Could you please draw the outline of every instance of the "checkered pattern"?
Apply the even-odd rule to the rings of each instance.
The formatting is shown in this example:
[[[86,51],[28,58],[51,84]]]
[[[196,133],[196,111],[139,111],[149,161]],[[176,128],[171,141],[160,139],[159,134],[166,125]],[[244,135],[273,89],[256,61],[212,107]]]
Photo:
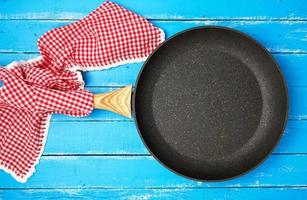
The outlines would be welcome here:
[[[83,83],[80,79],[80,72],[75,70],[88,70],[103,69],[126,63],[141,61],[145,59],[164,39],[163,31],[155,27],[143,18],[111,2],[106,2],[83,19],[72,24],[49,31],[38,40],[38,45],[42,58],[32,61],[14,63],[5,68],[0,68],[0,80],[4,81],[4,85],[0,90],[0,168],[11,174],[17,181],[24,182],[32,175],[43,151],[48,129],[49,120],[52,113],[57,113],[75,116],[84,116],[90,114],[93,108],[93,94],[80,88]]]
[[[46,32],[38,41],[38,45],[47,66],[52,66],[52,70],[59,70],[65,68],[83,70],[82,71],[108,68],[120,64],[143,60],[147,58],[150,53],[164,40],[164,34],[162,30],[154,26],[145,19],[129,11],[114,3],[106,2],[83,19],[72,24]]]
[[[3,88],[1,89],[0,94],[1,100],[12,106],[32,112],[39,113],[54,113],[65,114],[78,117],[88,115],[92,111],[93,105],[93,97],[92,93],[82,89],[72,90],[68,90],[64,91],[55,89],[38,84],[34,82],[29,82],[29,79],[24,79],[28,74],[31,75],[32,71],[36,71],[38,69],[29,70],[22,67],[17,67],[12,69],[0,69],[1,74],[1,78],[5,83]],[[47,73],[41,74],[40,75],[42,79],[48,79],[50,74]],[[43,75],[47,74],[47,76]]]
[[[0,79],[4,82],[4,86],[0,90],[0,158],[0,167],[12,174],[18,181],[23,182],[31,175],[38,160],[43,150],[44,142],[47,136],[46,131],[51,113],[57,113],[75,116],[84,116],[90,114],[93,108],[93,94],[80,88],[76,89],[59,90],[58,85],[62,88],[69,88],[71,80],[68,81],[61,79],[56,80],[57,76],[52,76],[51,70],[42,69],[35,67],[26,67],[18,65],[10,69],[0,68]],[[72,88],[76,86],[72,85]]]

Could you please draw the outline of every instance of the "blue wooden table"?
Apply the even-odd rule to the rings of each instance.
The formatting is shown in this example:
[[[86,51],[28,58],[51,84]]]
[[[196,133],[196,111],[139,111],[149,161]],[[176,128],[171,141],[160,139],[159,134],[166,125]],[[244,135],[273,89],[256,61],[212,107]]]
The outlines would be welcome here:
[[[45,151],[34,175],[26,184],[18,183],[5,173],[0,171],[0,199],[69,199],[73,198],[96,199],[205,199],[307,199],[307,193],[307,5],[307,1],[293,0],[256,0],[250,1],[230,0],[196,0],[192,1],[182,0],[115,0],[121,5],[147,18],[157,26],[165,30],[167,37],[187,28],[204,25],[219,25],[235,28],[248,34],[263,44],[273,55],[279,64],[286,80],[289,92],[290,103],[289,120],[281,141],[270,157],[260,167],[241,177],[229,181],[214,183],[192,181],[176,175],[166,169],[151,157],[139,138],[133,121],[105,111],[94,111],[90,116],[83,118],[75,118],[58,115],[53,115]],[[53,28],[65,25],[80,19],[101,4],[101,0],[84,1],[80,0],[34,0],[30,1],[12,0],[0,0],[0,65],[5,65],[15,60],[24,60],[38,56],[36,41],[43,33]],[[134,82],[141,67],[142,63],[126,65],[108,70],[83,73],[87,88],[95,93],[109,91]]]

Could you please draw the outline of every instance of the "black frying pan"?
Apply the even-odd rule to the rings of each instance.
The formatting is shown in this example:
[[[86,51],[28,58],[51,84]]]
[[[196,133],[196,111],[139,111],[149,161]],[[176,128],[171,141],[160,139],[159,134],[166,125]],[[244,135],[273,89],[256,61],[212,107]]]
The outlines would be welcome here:
[[[286,86],[276,63],[268,51],[253,39],[238,31],[222,27],[200,27],[181,32],[168,40],[151,55],[145,63],[138,77],[133,98],[134,117],[141,137],[144,143],[153,156],[165,166],[175,172],[189,178],[200,180],[224,180],[243,174],[261,163],[272,151],[279,139],[285,125],[288,107]]]

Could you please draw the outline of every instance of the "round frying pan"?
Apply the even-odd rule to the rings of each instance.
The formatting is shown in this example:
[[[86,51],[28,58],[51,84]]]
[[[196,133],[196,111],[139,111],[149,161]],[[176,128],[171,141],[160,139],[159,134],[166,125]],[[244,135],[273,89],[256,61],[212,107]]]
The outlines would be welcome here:
[[[276,63],[267,50],[254,40],[242,33],[232,29],[221,27],[199,27],[182,32],[164,42],[146,61],[138,77],[132,101],[135,120],[139,133],[144,143],[153,156],[165,166],[175,172],[189,178],[200,180],[224,180],[243,174],[258,165],[271,153],[273,148],[277,143],[284,128],[287,117],[288,103],[285,83]],[[122,96],[124,100],[117,100],[112,102],[122,102],[121,115],[129,111],[131,86],[107,97]],[[96,96],[98,102],[106,96]]]

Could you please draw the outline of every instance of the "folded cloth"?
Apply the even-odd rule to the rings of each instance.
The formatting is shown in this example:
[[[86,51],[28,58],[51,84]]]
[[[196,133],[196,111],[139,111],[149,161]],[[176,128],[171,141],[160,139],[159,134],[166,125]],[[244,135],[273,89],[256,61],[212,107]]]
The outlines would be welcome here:
[[[56,113],[79,117],[89,115],[93,108],[93,94],[83,89],[83,82],[79,71],[105,69],[127,63],[144,61],[148,56],[164,39],[164,34],[162,30],[154,26],[145,19],[133,13],[114,3],[105,2],[85,18],[66,26],[54,29],[45,33],[38,41],[38,45],[41,56],[35,60],[22,62],[14,62],[5,68],[0,68],[0,78],[4,83],[0,91],[0,168],[9,173],[19,182],[25,182],[35,172],[35,166],[39,161],[44,149],[51,114]]]
[[[107,1],[83,19],[72,24],[46,32],[38,41],[38,46],[44,59],[45,65],[56,71],[60,70],[64,68],[71,70],[77,69],[84,71],[110,68],[122,64],[144,61],[148,56],[164,39],[164,32],[150,23],[144,18],[133,13],[116,4]]]
[[[20,182],[25,182],[30,175],[34,172],[34,168],[38,161],[43,151],[51,113],[57,113],[80,117],[90,114],[93,108],[93,94],[83,89],[69,90],[59,90],[43,85],[37,84],[31,80],[31,75],[38,70],[35,68],[24,68],[19,65],[11,69],[0,68],[0,80],[4,81],[4,85],[0,91],[0,167],[10,174]],[[41,73],[40,77],[46,85],[54,85],[49,73]],[[43,70],[39,72],[45,72]]]

